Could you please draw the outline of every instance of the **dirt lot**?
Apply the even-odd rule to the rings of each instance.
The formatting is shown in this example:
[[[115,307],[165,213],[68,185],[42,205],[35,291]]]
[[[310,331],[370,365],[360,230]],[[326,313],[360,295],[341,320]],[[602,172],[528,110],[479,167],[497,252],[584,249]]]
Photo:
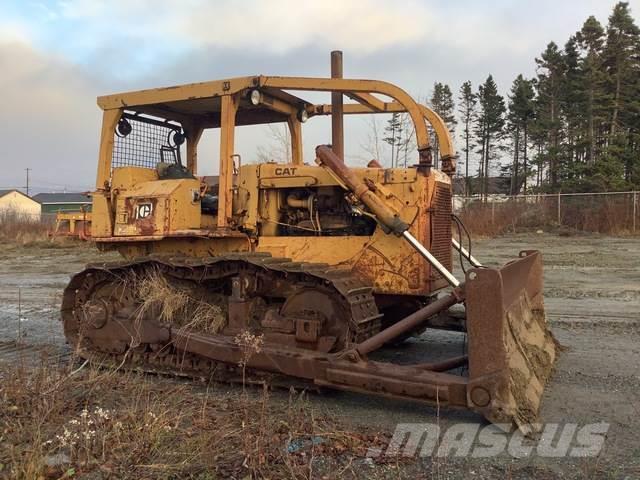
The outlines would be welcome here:
[[[543,401],[542,421],[556,423],[573,422],[581,425],[606,421],[610,426],[603,451],[597,459],[529,457],[515,458],[506,453],[488,459],[452,458],[437,461],[430,458],[405,459],[397,465],[379,465],[362,458],[355,460],[350,472],[356,477],[459,478],[564,478],[569,477],[640,478],[640,358],[640,240],[591,235],[559,236],[547,234],[521,234],[476,242],[473,253],[487,265],[497,265],[515,257],[520,249],[536,248],[543,251],[545,262],[545,297],[548,319],[557,338],[565,348]],[[0,342],[15,340],[20,335],[25,345],[50,345],[59,350],[65,349],[57,311],[61,292],[70,275],[89,261],[116,259],[115,255],[101,255],[87,245],[68,244],[48,246],[4,246],[0,255]],[[483,423],[472,413],[442,411],[437,416],[435,409],[419,405],[372,398],[354,394],[331,393],[310,395],[310,404],[324,414],[337,419],[351,429],[392,433],[398,423],[439,423],[442,429],[454,423]],[[437,341],[441,350],[462,351],[463,335],[428,332],[421,337],[410,341],[398,350],[384,352],[385,357],[428,358],[428,342]],[[0,347],[0,361],[12,362],[16,352]],[[273,392],[274,401],[286,401],[287,393]]]

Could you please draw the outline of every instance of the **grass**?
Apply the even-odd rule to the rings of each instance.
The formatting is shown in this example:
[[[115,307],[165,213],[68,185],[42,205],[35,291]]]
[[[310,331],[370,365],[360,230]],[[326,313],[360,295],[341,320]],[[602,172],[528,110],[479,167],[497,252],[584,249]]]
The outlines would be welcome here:
[[[527,460],[514,464],[509,459],[428,458],[393,456],[365,458],[369,448],[387,448],[391,433],[380,433],[376,427],[359,427],[354,431],[310,403],[305,393],[292,390],[273,392],[266,387],[241,389],[204,381],[197,383],[167,377],[101,368],[88,364],[51,365],[44,359],[39,365],[9,365],[0,363],[0,478],[38,480],[83,478],[98,479],[188,479],[207,480],[221,478],[255,479],[260,478],[326,479],[343,478],[403,478],[448,479],[469,478],[470,473],[479,478],[564,478],[563,474],[556,472],[548,466]],[[571,478],[608,478],[609,467],[589,459],[580,463]],[[248,349],[254,350],[254,339],[245,339]]]
[[[472,235],[482,237],[491,237],[499,235],[540,229],[556,231],[562,235],[569,235],[573,232],[589,232],[614,235],[632,235],[633,216],[632,199],[621,196],[613,198],[602,197],[561,197],[560,217],[558,217],[558,208],[557,197],[550,196],[537,199],[519,199],[485,203],[480,200],[475,200],[468,203],[457,213]],[[640,233],[640,218],[637,218],[637,229],[636,233]]]
[[[288,400],[274,399],[267,388],[241,391],[218,384],[195,385],[169,378],[97,368],[88,365],[73,374],[71,366],[50,366],[45,362],[35,366],[10,367],[0,365],[0,477],[17,479],[100,478],[184,478],[201,479],[226,478],[338,478],[342,476],[356,476],[354,470],[375,438],[369,434],[346,431],[339,423],[311,407],[304,393],[290,391]]]
[[[18,212],[7,210],[0,210],[0,241],[11,241],[19,243],[27,243],[37,241],[47,240],[48,236],[48,232],[51,224],[48,218],[42,219],[33,219],[32,217],[23,215]]]

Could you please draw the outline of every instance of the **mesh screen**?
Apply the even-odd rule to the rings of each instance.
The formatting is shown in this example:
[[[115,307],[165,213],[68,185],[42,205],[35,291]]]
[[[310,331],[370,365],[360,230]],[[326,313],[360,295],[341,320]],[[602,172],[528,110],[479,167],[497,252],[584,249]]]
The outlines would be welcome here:
[[[169,125],[162,125],[157,122],[140,117],[123,116],[131,127],[131,131],[125,135],[122,128],[116,129],[111,169],[124,166],[131,166],[147,168],[155,168],[159,162],[171,163],[180,163],[180,150],[173,145],[171,138],[173,132],[181,130],[179,126]]]

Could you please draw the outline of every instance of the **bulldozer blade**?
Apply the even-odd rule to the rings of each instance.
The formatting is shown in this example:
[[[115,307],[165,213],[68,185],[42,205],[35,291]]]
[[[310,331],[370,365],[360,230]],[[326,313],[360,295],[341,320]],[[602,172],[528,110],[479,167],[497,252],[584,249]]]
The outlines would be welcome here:
[[[543,301],[543,270],[542,257],[540,251],[522,251],[518,259],[498,269],[481,267],[467,270],[465,288],[469,353],[469,381],[467,390],[469,406],[483,415],[493,423],[511,425],[515,423],[524,434],[535,429],[544,388],[552,372],[557,355],[557,343],[547,326]]]

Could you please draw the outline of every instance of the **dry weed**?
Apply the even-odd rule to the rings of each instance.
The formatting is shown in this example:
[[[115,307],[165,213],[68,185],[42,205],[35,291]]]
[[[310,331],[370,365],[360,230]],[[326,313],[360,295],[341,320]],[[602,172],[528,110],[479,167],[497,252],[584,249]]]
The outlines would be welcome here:
[[[15,243],[19,245],[30,245],[51,243],[48,234],[53,224],[53,219],[47,215],[37,219],[9,210],[0,210],[0,241],[8,243]]]
[[[127,280],[131,285],[139,302],[138,313],[139,319],[147,316],[159,318],[162,322],[183,328],[197,330],[209,333],[217,333],[226,325],[227,312],[225,305],[226,298],[221,295],[212,294],[187,283],[170,282],[164,274],[157,268],[152,268]]]
[[[0,364],[0,478],[24,479],[93,478],[137,479],[142,478],[308,478],[311,471],[315,477],[335,478],[335,473],[362,460],[369,445],[370,436],[348,432],[333,420],[313,410],[304,396],[292,393],[289,403],[272,398],[265,386],[261,394],[254,390],[247,396],[235,390],[221,392],[166,378],[87,367],[69,378],[69,373],[74,367],[50,367],[43,365],[18,370]]]
[[[561,234],[567,231],[579,231],[618,235],[632,234],[633,222],[633,199],[631,195],[620,194],[609,197],[605,195],[583,196],[561,196],[560,201],[560,211],[558,211],[558,196],[544,196],[484,202],[480,200],[470,201],[457,213],[474,236],[494,236],[506,233],[539,229],[550,230],[560,230]],[[636,214],[636,224],[640,225],[640,219]]]

